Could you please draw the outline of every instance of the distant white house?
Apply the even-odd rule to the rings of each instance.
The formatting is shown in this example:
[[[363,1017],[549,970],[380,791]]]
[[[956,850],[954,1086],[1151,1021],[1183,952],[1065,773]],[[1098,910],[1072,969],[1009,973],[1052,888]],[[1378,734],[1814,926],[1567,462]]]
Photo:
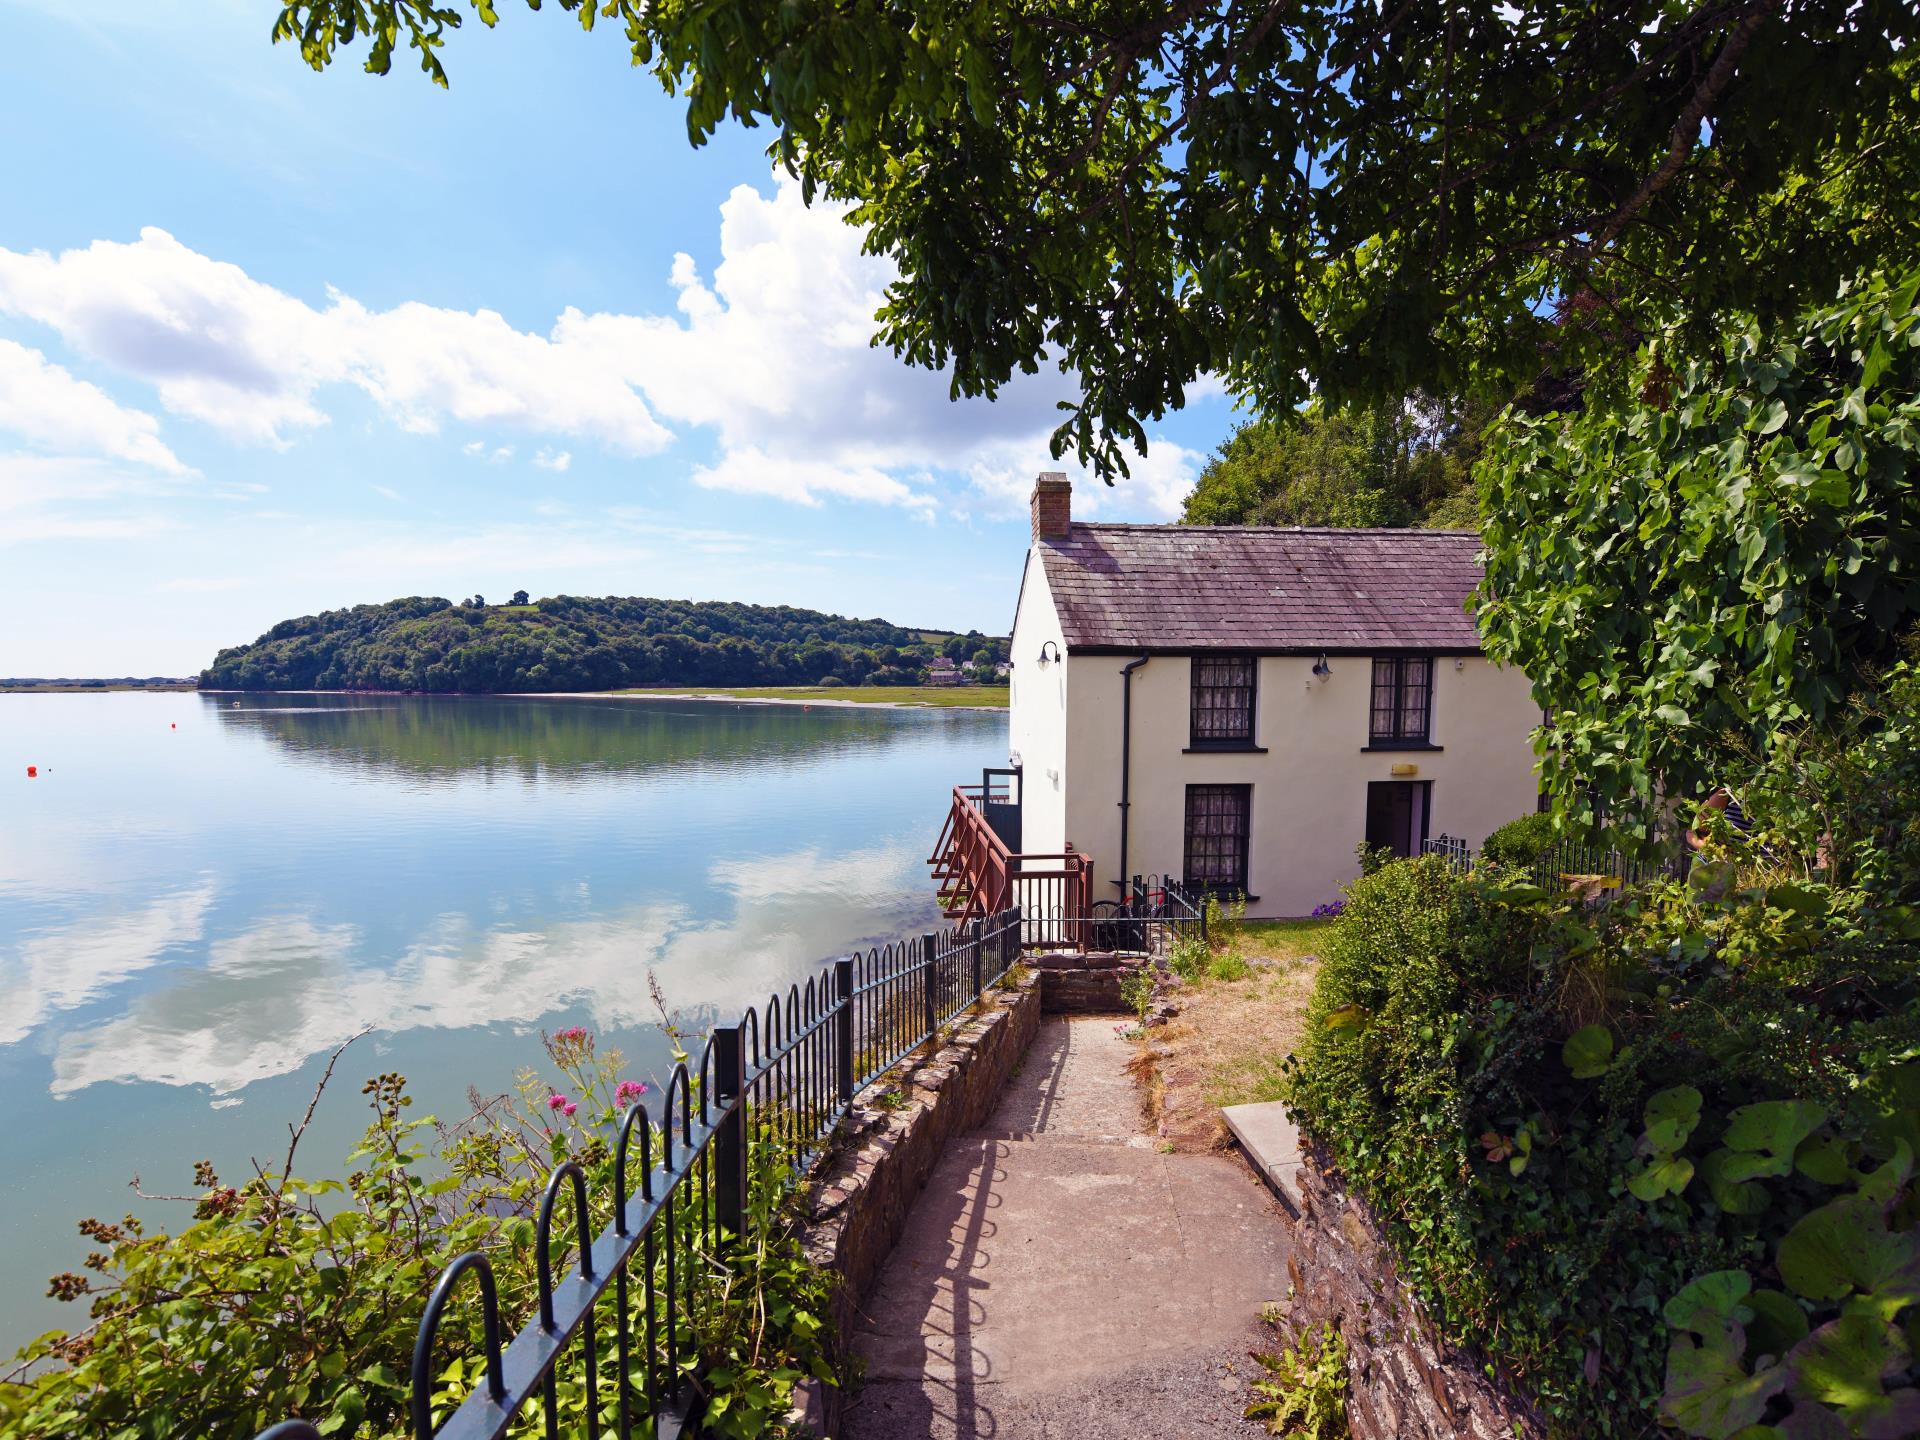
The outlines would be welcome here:
[[[1118,895],[1113,881],[1153,873],[1248,896],[1251,916],[1299,916],[1332,899],[1359,873],[1355,850],[1363,840],[1407,855],[1443,832],[1476,846],[1497,826],[1536,807],[1537,783],[1529,734],[1539,715],[1525,677],[1485,659],[1466,601],[1482,576],[1472,532],[1086,524],[1071,521],[1071,486],[1062,474],[1041,474],[1032,497],[1032,534],[1012,634],[1010,760],[1021,771],[1018,850],[1039,853],[1073,850],[1093,857],[1094,897]]]

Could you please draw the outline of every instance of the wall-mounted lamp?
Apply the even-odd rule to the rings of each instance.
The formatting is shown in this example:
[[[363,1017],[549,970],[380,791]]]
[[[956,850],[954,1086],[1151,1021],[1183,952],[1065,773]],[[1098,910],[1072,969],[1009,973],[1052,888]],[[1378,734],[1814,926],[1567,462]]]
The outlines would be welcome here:
[[[1324,654],[1322,654],[1312,668],[1312,674],[1319,678],[1326,679],[1331,675],[1331,669]]]
[[[1044,642],[1038,657],[1038,663],[1044,667],[1052,661],[1056,661],[1061,658],[1058,646],[1050,640]]]

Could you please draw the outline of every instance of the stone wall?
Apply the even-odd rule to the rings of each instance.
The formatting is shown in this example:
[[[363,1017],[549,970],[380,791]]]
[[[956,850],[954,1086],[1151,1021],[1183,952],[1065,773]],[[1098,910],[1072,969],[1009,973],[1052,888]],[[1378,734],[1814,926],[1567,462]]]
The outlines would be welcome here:
[[[1487,1376],[1476,1358],[1446,1345],[1399,1280],[1392,1247],[1363,1201],[1346,1193],[1324,1155],[1309,1142],[1283,1194],[1297,1214],[1289,1272],[1293,1290],[1287,1306],[1288,1320],[1296,1328],[1337,1320],[1349,1348],[1349,1421],[1353,1440],[1509,1440],[1546,1434],[1538,1416],[1506,1388]]]
[[[1034,952],[1025,961],[1039,974],[1044,1013],[1098,1014],[1125,1014],[1131,1010],[1121,996],[1120,982],[1124,976],[1148,963],[1142,956],[1105,953]]]
[[[910,1210],[951,1138],[983,1128],[1039,1029],[1043,998],[1039,974],[1028,969],[943,1034],[941,1045],[908,1056],[857,1098],[843,1127],[840,1146],[812,1184],[802,1236],[809,1259],[839,1276],[832,1318],[841,1339],[851,1335],[857,1314],[900,1234]],[[840,1393],[816,1388],[807,1397],[805,1418],[815,1433],[833,1434]]]

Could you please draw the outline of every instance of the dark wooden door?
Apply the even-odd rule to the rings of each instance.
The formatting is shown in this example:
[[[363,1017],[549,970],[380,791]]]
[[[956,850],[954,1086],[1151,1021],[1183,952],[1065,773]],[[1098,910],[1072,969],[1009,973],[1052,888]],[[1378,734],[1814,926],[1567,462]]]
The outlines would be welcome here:
[[[1416,813],[1420,808],[1416,803],[1416,792],[1423,781],[1369,782],[1367,797],[1366,826],[1366,843],[1371,847],[1384,847],[1399,857],[1410,857],[1418,852],[1421,836],[1416,833]]]

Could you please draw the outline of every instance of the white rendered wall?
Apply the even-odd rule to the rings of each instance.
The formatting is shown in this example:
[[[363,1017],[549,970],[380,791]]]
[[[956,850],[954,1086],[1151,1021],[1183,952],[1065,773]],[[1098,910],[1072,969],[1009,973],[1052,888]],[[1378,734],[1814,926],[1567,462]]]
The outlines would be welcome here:
[[[1128,873],[1180,873],[1184,865],[1185,786],[1195,783],[1250,784],[1252,789],[1249,871],[1253,916],[1298,916],[1333,898],[1359,873],[1355,852],[1365,835],[1367,783],[1396,779],[1432,781],[1428,833],[1458,835],[1476,848],[1494,827],[1535,809],[1536,783],[1529,735],[1538,715],[1525,677],[1478,657],[1435,657],[1431,739],[1437,750],[1368,751],[1371,662],[1369,657],[1329,656],[1330,677],[1312,677],[1313,657],[1264,657],[1259,661],[1254,740],[1267,751],[1186,753],[1190,731],[1190,662],[1186,657],[1158,655],[1134,673]],[[1067,682],[1067,750],[1072,767],[1065,808],[1065,838],[1094,856],[1097,898],[1112,898],[1119,873],[1120,670],[1127,656],[1074,656]],[[1394,775],[1394,766],[1414,766],[1414,773]]]
[[[1063,852],[1067,840],[1065,798],[1067,768],[1066,707],[1068,664],[1063,634],[1040,556],[1030,548],[1010,643],[1009,756],[1023,767],[1022,850],[1037,853]],[[1037,659],[1048,641],[1050,662],[1043,666]]]

